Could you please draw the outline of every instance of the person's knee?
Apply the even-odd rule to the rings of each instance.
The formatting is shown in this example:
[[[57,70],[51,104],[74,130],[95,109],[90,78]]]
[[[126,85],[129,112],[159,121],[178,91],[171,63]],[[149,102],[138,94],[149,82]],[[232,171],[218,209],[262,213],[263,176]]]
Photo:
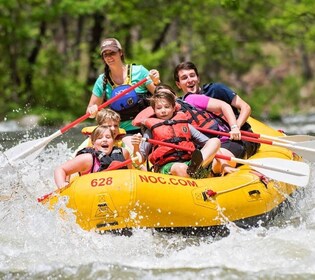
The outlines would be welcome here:
[[[170,171],[171,175],[181,176],[184,177],[189,177],[187,173],[187,170],[188,166],[186,164],[182,163],[174,163]]]
[[[217,138],[210,138],[206,143],[207,148],[210,147],[211,147],[216,150],[220,148],[221,144],[220,140]]]
[[[215,149],[219,149],[221,145],[221,143],[219,139],[217,138],[211,138],[210,141],[211,139],[211,144],[215,147],[217,148]]]

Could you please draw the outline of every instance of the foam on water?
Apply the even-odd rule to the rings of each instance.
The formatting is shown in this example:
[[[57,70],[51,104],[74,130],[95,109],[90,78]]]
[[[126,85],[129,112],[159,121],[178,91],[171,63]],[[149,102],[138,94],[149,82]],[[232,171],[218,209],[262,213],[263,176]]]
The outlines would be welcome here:
[[[37,202],[36,198],[54,190],[53,171],[56,166],[68,159],[73,150],[64,143],[59,143],[46,148],[42,154],[32,162],[1,168],[5,160],[0,153],[1,186],[0,193],[0,278],[7,279],[58,279],[62,278],[75,279],[182,279],[204,278],[209,279],[286,279],[315,277],[315,239],[314,166],[312,166],[312,181],[302,194],[290,199],[297,200],[294,209],[288,209],[289,215],[283,213],[269,228],[261,227],[248,230],[239,229],[233,224],[229,225],[230,235],[224,238],[198,237],[164,234],[151,230],[135,230],[131,237],[108,234],[102,235],[82,230],[75,222],[75,217],[70,209],[65,208],[65,201],[60,200],[58,206],[66,211],[66,218],[61,218],[57,210],[52,211]]]

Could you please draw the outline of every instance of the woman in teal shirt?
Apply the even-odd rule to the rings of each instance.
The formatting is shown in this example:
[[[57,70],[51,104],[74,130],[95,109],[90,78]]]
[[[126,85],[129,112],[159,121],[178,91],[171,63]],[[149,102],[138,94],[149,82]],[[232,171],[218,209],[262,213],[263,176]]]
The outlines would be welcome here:
[[[101,42],[101,55],[105,64],[104,73],[99,76],[94,85],[89,103],[86,111],[91,114],[91,117],[95,117],[99,105],[111,98],[115,91],[125,89],[128,85],[132,85],[142,80],[150,75],[150,76],[158,81],[159,75],[158,71],[154,70],[148,71],[143,65],[126,65],[125,62],[123,50],[118,40],[114,38],[107,38]],[[132,126],[131,121],[141,110],[147,107],[146,98],[147,97],[154,93],[155,87],[151,79],[150,79],[133,91],[134,98],[130,99],[122,98],[110,105],[112,109],[119,113],[121,117],[121,128],[125,129],[128,134],[132,134],[139,131],[139,128]]]

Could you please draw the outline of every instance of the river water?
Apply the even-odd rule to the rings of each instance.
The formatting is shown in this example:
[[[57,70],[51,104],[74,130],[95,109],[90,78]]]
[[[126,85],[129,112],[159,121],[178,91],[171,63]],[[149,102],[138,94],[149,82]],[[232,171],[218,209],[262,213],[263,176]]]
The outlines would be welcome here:
[[[22,141],[41,138],[52,134],[55,130],[45,128],[27,129],[18,127],[15,123],[0,123],[1,144],[0,149],[0,166],[1,172],[0,187],[0,279],[315,279],[315,214],[314,165],[312,168],[311,183],[294,197],[289,199],[293,206],[280,215],[267,227],[261,227],[245,230],[236,227],[232,222],[229,226],[230,234],[223,238],[213,238],[209,236],[195,237],[172,234],[164,234],[149,230],[137,230],[129,237],[109,234],[101,235],[91,232],[84,231],[76,224],[73,213],[66,209],[68,220],[61,219],[57,212],[51,211],[37,202],[36,198],[55,189],[53,181],[53,171],[56,166],[68,159],[78,143],[83,140],[78,128],[73,129],[50,143],[34,161],[14,166],[4,166],[5,159],[2,152]],[[295,129],[292,119],[288,124],[271,124],[276,128],[283,128],[291,133],[308,134],[315,132],[314,126],[306,131]],[[60,207],[64,207],[61,201]]]

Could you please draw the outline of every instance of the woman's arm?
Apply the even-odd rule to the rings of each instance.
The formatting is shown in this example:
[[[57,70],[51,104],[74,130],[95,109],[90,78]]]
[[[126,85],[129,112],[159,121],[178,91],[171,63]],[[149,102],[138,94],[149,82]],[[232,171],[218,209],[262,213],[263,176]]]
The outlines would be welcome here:
[[[149,75],[152,81],[152,83],[148,84],[147,87],[148,91],[150,91],[150,93],[154,94],[155,89],[158,84],[160,84],[160,76],[159,71],[155,69],[152,69],[149,71]]]
[[[103,100],[102,98],[98,97],[93,94],[92,94],[88,105],[86,111],[86,113],[90,113],[90,118],[95,118],[96,115],[98,111],[98,106],[100,106],[102,104]]]
[[[241,136],[239,128],[237,124],[236,118],[231,106],[225,102],[220,100],[203,95],[197,94],[189,94],[185,99],[186,102],[202,110],[204,110],[218,114],[223,114],[231,129],[230,134],[230,138],[236,140],[240,140]]]
[[[231,131],[229,132],[230,134],[230,138],[234,140],[240,140],[241,138],[240,128],[239,127],[234,113],[230,105],[223,101],[213,98],[209,97],[209,100],[207,106],[207,111],[213,112],[217,112],[219,111],[221,112],[228,123],[230,127]]]
[[[231,126],[236,124],[236,118],[234,113],[230,105],[225,102],[222,101],[214,98],[210,98],[209,96],[209,99],[206,110],[212,112],[218,112],[222,113],[225,118],[230,126],[231,128]]]
[[[237,95],[236,94],[232,101],[231,105],[236,108],[237,108],[239,112],[239,116],[237,120],[237,124],[239,128],[241,128],[247,120],[251,113],[251,108],[249,104],[245,102],[242,98]]]
[[[152,94],[154,94],[154,93],[156,86],[155,87],[154,83],[151,83],[146,86],[146,87],[148,91]]]

